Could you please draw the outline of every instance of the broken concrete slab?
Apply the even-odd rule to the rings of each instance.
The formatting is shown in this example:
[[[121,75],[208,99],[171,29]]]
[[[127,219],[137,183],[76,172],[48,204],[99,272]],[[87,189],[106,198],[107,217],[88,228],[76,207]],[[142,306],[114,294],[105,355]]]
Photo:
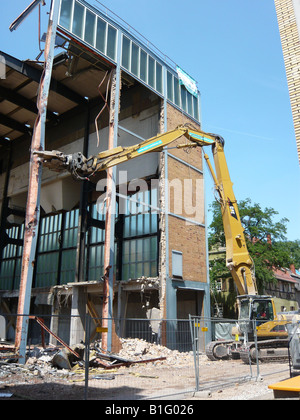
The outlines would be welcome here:
[[[56,353],[52,359],[52,364],[53,366],[58,368],[63,369],[71,370],[72,367],[69,359],[70,353],[68,353],[66,349],[62,349],[62,350],[57,353]]]

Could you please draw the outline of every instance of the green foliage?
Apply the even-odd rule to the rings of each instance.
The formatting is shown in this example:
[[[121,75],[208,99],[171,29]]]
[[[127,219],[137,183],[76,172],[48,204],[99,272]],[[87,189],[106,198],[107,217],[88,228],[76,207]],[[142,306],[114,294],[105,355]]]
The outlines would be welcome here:
[[[216,291],[217,280],[222,279],[230,278],[231,276],[230,272],[226,266],[225,260],[224,256],[220,256],[222,257],[215,258],[211,260],[209,265],[210,267],[210,280],[211,288],[215,293]]]
[[[295,240],[297,241],[278,241],[276,244],[276,248],[281,249],[283,253],[284,252],[287,252],[289,255],[291,259],[291,264],[294,264],[295,268],[300,268],[300,240]]]
[[[256,279],[259,293],[263,293],[264,286],[271,282],[276,282],[273,272],[274,268],[290,267],[291,264],[295,264],[296,268],[300,266],[300,241],[287,241],[285,236],[287,231],[286,225],[288,222],[288,218],[283,218],[279,221],[274,221],[274,219],[279,213],[272,208],[266,208],[263,210],[260,205],[256,203],[252,204],[250,198],[239,202],[238,204],[241,222],[243,226],[248,249],[249,253],[254,261]],[[225,240],[222,217],[219,203],[215,202],[210,209],[213,213],[213,219],[210,228],[208,240],[210,250],[220,247],[225,247]],[[210,272],[213,285],[218,278],[224,278],[226,267],[224,254],[223,263],[219,260],[210,262]]]

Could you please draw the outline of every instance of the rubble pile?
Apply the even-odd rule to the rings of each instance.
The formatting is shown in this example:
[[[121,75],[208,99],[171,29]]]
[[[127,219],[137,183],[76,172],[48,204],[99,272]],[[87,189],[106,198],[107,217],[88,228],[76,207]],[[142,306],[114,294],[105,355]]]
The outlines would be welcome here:
[[[150,343],[142,339],[130,339],[121,339],[122,348],[118,354],[121,357],[136,360],[142,360],[153,359],[163,357],[166,359],[160,362],[170,366],[178,365],[181,366],[194,361],[193,352],[180,352],[177,350],[172,350],[168,348],[158,344],[154,343]]]
[[[36,347],[28,353],[26,364],[23,364],[12,362],[13,358],[9,355],[6,359],[4,355],[0,363],[0,378],[10,378],[14,379],[16,376],[21,375],[25,378],[44,378],[48,376],[55,376],[68,378],[74,374],[70,370],[61,367],[55,363],[55,357],[59,350],[57,349],[53,350],[52,348],[48,349],[43,349]]]
[[[140,364],[148,364],[152,366],[160,366],[181,367],[190,365],[194,363],[194,359],[193,352],[180,352],[155,343],[150,343],[142,339],[135,338],[121,339],[122,347],[118,354],[108,353],[102,353],[101,348],[101,342],[95,342],[90,346],[89,367],[98,367],[107,370],[122,367],[127,367]],[[72,348],[80,354],[80,358],[76,358],[67,348],[45,348],[35,347],[27,353],[27,360],[25,366],[14,362],[17,361],[9,354],[7,360],[2,352],[0,364],[0,377],[20,373],[30,376],[43,377],[47,375],[63,376],[67,378],[73,375],[79,369],[83,370],[85,365],[84,356],[85,346],[81,344]],[[201,361],[203,359],[207,360],[205,356],[200,356]]]

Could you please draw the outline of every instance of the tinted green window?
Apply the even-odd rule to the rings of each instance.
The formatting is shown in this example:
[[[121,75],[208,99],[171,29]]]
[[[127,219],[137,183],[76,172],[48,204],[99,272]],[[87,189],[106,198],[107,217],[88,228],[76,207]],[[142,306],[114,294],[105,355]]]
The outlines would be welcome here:
[[[182,84],[181,89],[181,102],[182,106],[181,104],[183,110],[186,111],[187,109],[187,92],[184,86]]]
[[[76,249],[72,249],[70,250],[66,250],[62,252],[62,260],[61,265],[60,282],[61,284],[65,284],[70,283],[75,281],[75,277],[76,255]]]
[[[59,240],[60,236],[61,226],[62,215],[60,213],[59,215],[49,216],[42,219],[40,231],[40,237],[38,251],[41,252],[46,252],[60,249],[59,248]]]
[[[173,75],[169,72],[167,72],[167,96],[169,100],[173,102]]]
[[[21,267],[22,255],[22,246],[12,245],[14,244],[8,244],[4,249],[2,259],[0,275],[0,290],[11,290],[19,288],[20,280]],[[7,235],[11,238],[22,241],[24,233],[24,225],[18,225],[6,230]]]
[[[194,115],[193,113],[195,119],[199,120],[199,114],[198,101],[198,97],[197,99],[194,95],[193,98],[193,111]]]
[[[140,60],[140,78],[145,82],[147,82],[147,54],[142,50],[141,49]]]
[[[96,15],[92,13],[87,10],[86,12],[86,16],[85,35],[85,41],[92,45],[94,45],[94,35],[95,31]]]
[[[77,247],[77,236],[78,226],[79,210],[73,210],[73,211],[66,213],[65,224],[64,229],[64,233],[63,248]]]
[[[157,276],[157,254],[158,250],[157,243],[158,219],[157,212],[152,208],[157,206],[157,196],[158,192],[156,188],[136,193],[127,200],[127,205],[124,217],[124,229],[123,234],[124,240],[123,244],[122,267],[122,280],[135,279],[145,276]]]
[[[179,81],[175,76],[174,79],[174,101],[176,105],[180,107],[180,86]]]
[[[193,115],[193,108],[192,101],[192,97],[191,92],[190,94],[187,90],[187,112],[191,115]]]
[[[155,88],[155,61],[152,57],[148,56],[148,83],[151,87]]]
[[[93,281],[98,280],[103,276],[104,270],[104,247],[103,245],[99,245],[97,246],[93,246],[90,248],[89,265],[89,281]]]
[[[37,265],[35,284],[35,287],[47,287],[56,285],[57,283],[58,264],[59,252],[50,253],[39,255]]]
[[[103,53],[105,53],[106,35],[106,28],[107,24],[102,19],[98,18],[97,21],[96,41],[96,48]]]
[[[107,55],[114,60],[115,60],[116,52],[116,38],[117,32],[114,28],[109,25],[108,25],[107,44]]]
[[[15,265],[15,261],[12,259],[10,260],[3,260],[1,265],[0,282],[0,289],[3,290],[11,290],[13,285],[13,278]]]
[[[83,38],[83,23],[84,11],[84,7],[78,3],[76,2],[75,1],[74,14],[73,23],[72,32],[76,35],[81,38]]]
[[[132,47],[131,62],[131,71],[134,75],[138,76],[139,60],[139,47],[132,43]]]
[[[129,66],[130,60],[130,41],[127,37],[123,36],[122,51],[122,67],[123,65],[126,69],[130,70]]]
[[[70,30],[71,16],[71,15],[73,0],[62,0],[61,7],[60,20],[59,24],[68,30]]]
[[[161,93],[162,93],[163,89],[162,88],[162,67],[157,61],[156,63],[156,90]]]

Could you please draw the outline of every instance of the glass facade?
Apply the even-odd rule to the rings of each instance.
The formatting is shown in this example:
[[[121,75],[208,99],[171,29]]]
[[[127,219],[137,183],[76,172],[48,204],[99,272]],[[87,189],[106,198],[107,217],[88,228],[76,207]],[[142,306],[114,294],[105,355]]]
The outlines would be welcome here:
[[[143,276],[152,277],[157,276],[158,248],[158,214],[148,206],[157,206],[157,188],[147,191],[138,193],[123,201],[122,205],[125,210],[124,214],[117,215],[118,224],[123,227],[118,232],[118,237],[115,242],[115,266],[118,280],[124,280],[135,279]],[[33,281],[33,287],[40,288],[75,282],[77,243],[79,216],[79,209],[69,211],[42,217],[40,224],[36,260],[36,268]],[[85,280],[92,281],[98,280],[104,275],[104,252],[105,230],[91,225],[86,234]],[[4,249],[0,275],[0,290],[12,290],[19,289],[21,268],[22,246],[9,244]],[[105,221],[105,208],[100,208],[95,204],[91,204],[88,209],[91,218],[97,221]],[[22,240],[24,233],[24,225],[11,227],[7,232],[10,238]],[[120,263],[117,265],[117,256],[119,256]]]
[[[117,51],[117,35],[119,30],[121,38],[120,64],[123,70],[142,82],[183,111],[197,121],[200,121],[199,108],[199,96],[193,96],[180,82],[176,71],[168,65],[161,59],[119,25],[96,9],[81,0],[62,0],[59,22],[59,26],[62,30],[74,35],[103,55],[110,60],[116,62],[118,56]]]
[[[133,195],[127,202],[126,210],[124,215],[122,257],[122,280],[136,279],[143,276],[150,277],[154,277],[158,275],[158,213],[152,208],[157,208],[157,188],[145,191],[141,191]]]
[[[0,289],[5,290],[11,290],[19,288],[20,280],[21,269],[22,251],[22,246],[9,244],[4,248],[0,276]],[[24,226],[23,225],[19,226],[15,226],[7,230],[7,235],[14,240],[23,239],[24,231]]]

